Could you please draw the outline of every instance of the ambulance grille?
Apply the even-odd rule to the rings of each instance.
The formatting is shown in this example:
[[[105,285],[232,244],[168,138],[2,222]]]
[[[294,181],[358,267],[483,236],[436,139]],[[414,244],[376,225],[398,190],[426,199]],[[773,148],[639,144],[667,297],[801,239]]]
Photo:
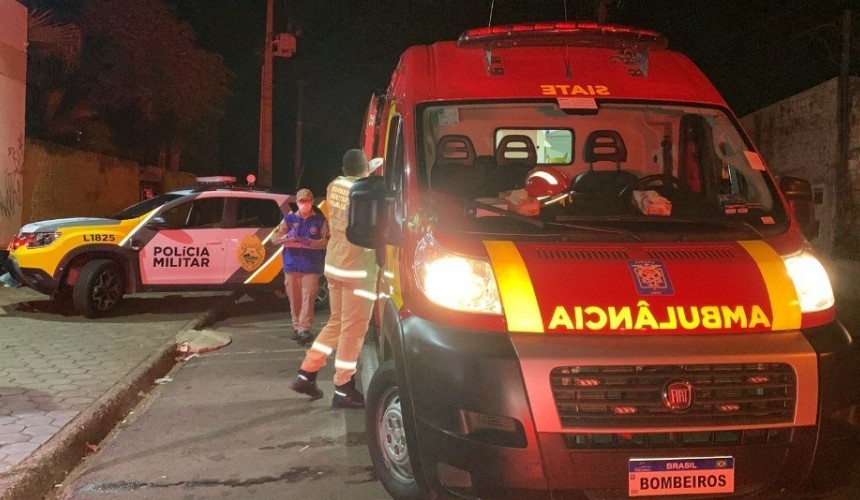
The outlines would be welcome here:
[[[734,259],[738,257],[735,251],[730,247],[711,247],[707,248],[679,248],[649,249],[646,251],[650,259],[675,260],[691,260],[714,259]]]
[[[759,364],[613,366],[570,366],[553,368],[550,376],[555,403],[563,428],[626,428],[717,427],[789,423],[793,421],[796,403],[796,381],[794,372],[788,364],[763,363]],[[670,411],[663,401],[662,392],[667,383],[681,380],[692,384],[692,406],[684,411]]]
[[[539,259],[554,260],[625,260],[629,258],[627,254],[624,250],[618,249],[564,248],[550,248],[536,248],[536,255]]]

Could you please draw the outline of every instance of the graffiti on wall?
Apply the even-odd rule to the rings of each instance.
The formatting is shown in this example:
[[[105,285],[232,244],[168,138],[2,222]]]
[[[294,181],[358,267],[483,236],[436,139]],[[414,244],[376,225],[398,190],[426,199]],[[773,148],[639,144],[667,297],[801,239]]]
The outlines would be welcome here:
[[[6,217],[10,217],[16,213],[21,207],[23,200],[24,144],[24,140],[23,135],[18,137],[18,142],[17,146],[7,147],[8,161],[0,173],[0,216]]]

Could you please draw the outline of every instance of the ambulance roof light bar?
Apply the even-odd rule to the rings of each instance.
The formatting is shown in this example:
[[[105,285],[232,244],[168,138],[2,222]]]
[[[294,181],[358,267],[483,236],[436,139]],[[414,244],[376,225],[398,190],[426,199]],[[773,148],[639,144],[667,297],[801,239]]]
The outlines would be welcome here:
[[[546,22],[538,23],[492,26],[467,30],[458,38],[457,45],[461,47],[470,47],[483,46],[491,42],[497,47],[539,45],[579,45],[616,46],[621,43],[646,43],[653,49],[665,48],[668,44],[666,39],[662,34],[648,30],[618,25],[601,24],[593,22]]]
[[[615,60],[624,63],[630,75],[639,76],[647,75],[649,54],[651,50],[665,49],[669,43],[663,35],[653,31],[618,25],[601,24],[593,22],[543,22],[537,23],[493,26],[468,30],[461,35],[457,41],[457,46],[465,48],[485,48],[488,74],[499,75],[503,74],[499,58],[492,55],[492,49],[497,48],[532,46],[583,46],[615,49],[618,53]]]

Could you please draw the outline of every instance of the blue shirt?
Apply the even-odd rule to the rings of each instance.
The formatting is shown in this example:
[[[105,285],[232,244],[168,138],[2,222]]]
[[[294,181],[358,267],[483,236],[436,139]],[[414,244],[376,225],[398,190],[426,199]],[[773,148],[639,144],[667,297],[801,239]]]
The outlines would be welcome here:
[[[285,247],[283,251],[283,264],[284,272],[293,272],[323,274],[324,269],[325,249],[300,248],[296,247]],[[317,240],[321,239],[325,230],[326,220],[322,214],[313,211],[307,218],[303,218],[296,212],[292,212],[284,217],[288,237],[302,237]]]

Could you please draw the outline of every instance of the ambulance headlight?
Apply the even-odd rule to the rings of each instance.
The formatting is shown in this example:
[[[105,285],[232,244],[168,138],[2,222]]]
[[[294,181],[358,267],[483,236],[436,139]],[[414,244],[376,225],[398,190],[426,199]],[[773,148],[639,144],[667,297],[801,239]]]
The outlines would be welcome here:
[[[425,295],[432,301],[444,307],[459,311],[494,314],[502,314],[498,290],[492,269],[488,261],[453,254],[441,247],[431,235],[427,234],[418,244],[415,255],[415,266],[418,283]]]
[[[818,259],[806,250],[798,254],[783,258],[789,275],[793,282],[797,293],[802,313],[807,313],[825,310],[833,306],[835,302],[833,292],[829,278],[824,268]]]

